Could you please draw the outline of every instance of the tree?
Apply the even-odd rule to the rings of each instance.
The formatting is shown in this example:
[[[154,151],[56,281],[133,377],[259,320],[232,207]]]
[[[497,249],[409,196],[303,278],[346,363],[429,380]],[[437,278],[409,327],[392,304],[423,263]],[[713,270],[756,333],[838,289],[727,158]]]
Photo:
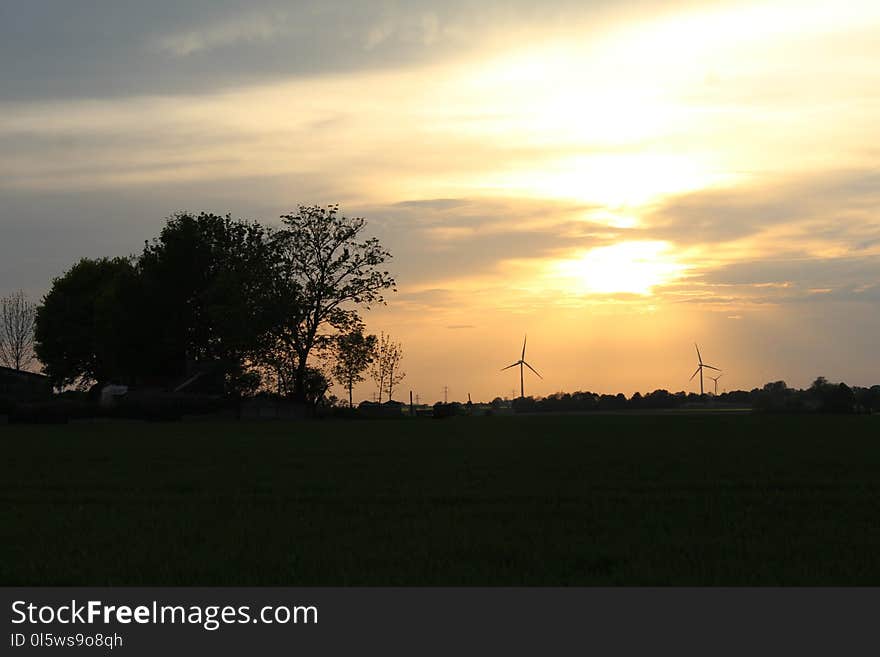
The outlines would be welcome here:
[[[228,392],[239,395],[253,387],[253,374],[247,371],[250,363],[260,362],[271,347],[270,337],[278,331],[293,301],[282,285],[281,253],[269,230],[258,223],[207,213],[196,215],[183,212],[170,217],[158,238],[146,244],[138,263],[153,322],[151,374],[167,377],[181,377],[198,364],[209,364],[222,370]]]
[[[392,401],[394,387],[404,379],[406,374],[400,370],[403,353],[402,346],[392,340],[391,336],[381,333],[376,348],[375,356],[371,366],[371,378],[377,385],[379,392],[379,400],[381,404],[383,394],[387,392],[389,401]]]
[[[326,394],[331,386],[331,382],[324,371],[318,368],[312,367],[307,367],[306,369],[303,389],[305,401],[312,407],[316,407],[327,401]]]
[[[21,290],[0,300],[0,363],[15,370],[25,370],[34,362],[34,337],[36,314],[36,305],[25,296]]]
[[[349,398],[349,408],[353,407],[352,391],[355,384],[364,381],[363,373],[374,359],[377,343],[376,335],[364,335],[361,327],[358,328],[347,333],[337,336],[334,341],[334,347],[335,363],[333,367],[333,374],[337,381],[347,389]]]
[[[38,354],[55,386],[113,380],[128,383],[147,381],[168,385],[195,373],[209,373],[221,380],[229,394],[240,395],[253,391],[258,383],[251,364],[261,360],[292,304],[283,284],[280,252],[271,237],[271,231],[257,223],[216,215],[179,213],[170,217],[157,238],[146,244],[139,258],[82,260],[56,281],[37,314]]]
[[[374,357],[370,366],[370,376],[372,380],[376,385],[378,390],[378,403],[382,403],[382,397],[385,390],[388,372],[387,368],[388,364],[385,355],[387,351],[387,346],[390,340],[390,336],[387,336],[381,331],[375,349]]]
[[[855,393],[844,383],[835,384],[830,382],[824,377],[820,376],[812,384],[809,392],[818,403],[818,410],[825,412],[840,413],[849,413],[854,411],[856,406],[856,400]]]
[[[92,382],[102,382],[136,371],[143,355],[144,343],[141,331],[146,329],[140,319],[141,300],[137,295],[137,273],[132,261],[123,258],[82,259],[63,275],[53,280],[52,286],[37,310],[35,324],[35,351],[53,385],[59,387],[77,383],[84,386]]]
[[[277,338],[282,348],[292,353],[296,361],[293,377],[293,395],[304,399],[304,386],[309,357],[316,345],[330,333],[347,332],[358,323],[357,310],[353,306],[384,303],[383,291],[394,288],[395,280],[381,267],[392,255],[384,250],[376,238],[361,240],[361,235],[366,223],[364,219],[340,216],[337,204],[325,208],[318,206],[299,206],[298,212],[281,216],[284,227],[273,236],[283,255],[285,287],[296,300],[291,302],[283,330],[278,333]]]
[[[403,357],[402,344],[390,341],[386,350],[385,357],[387,361],[387,389],[389,402],[393,399],[393,391],[396,385],[400,383],[405,378],[406,373],[400,369],[401,362]]]

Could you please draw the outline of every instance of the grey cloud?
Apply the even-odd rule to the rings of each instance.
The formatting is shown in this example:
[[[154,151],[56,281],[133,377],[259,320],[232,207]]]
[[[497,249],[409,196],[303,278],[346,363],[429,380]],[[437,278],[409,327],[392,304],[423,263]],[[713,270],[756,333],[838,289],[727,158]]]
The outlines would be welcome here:
[[[467,199],[447,198],[431,199],[411,200],[403,201],[396,203],[394,207],[401,208],[410,208],[434,210],[449,210],[459,208],[468,204]]]
[[[648,231],[651,235],[685,244],[703,243],[709,244],[733,240],[749,236],[776,225],[811,222],[810,231],[813,236],[840,237],[853,237],[853,247],[868,246],[880,238],[880,171],[871,170],[841,172],[763,184],[748,185],[742,189],[707,190],[674,198],[647,217]]]
[[[512,0],[503,3],[472,0],[410,0],[406,2],[364,2],[356,0],[84,0],[29,0],[0,4],[0,87],[3,101],[189,93],[234,86],[276,78],[413,65],[439,57],[458,56],[485,45],[487,32],[537,24],[568,25],[573,17],[583,18],[616,6],[612,0],[557,0],[551,4]],[[684,0],[669,0],[659,5],[674,8]]]
[[[648,218],[649,227],[640,231],[650,237],[668,239],[682,245],[701,244],[711,250],[713,245],[754,235],[775,227],[785,228],[789,236],[770,243],[779,250],[778,256],[763,256],[697,272],[693,277],[662,288],[663,296],[681,302],[710,305],[847,301],[876,302],[880,283],[880,256],[871,250],[880,242],[880,171],[870,169],[827,173],[737,190],[712,190],[686,195],[672,200]],[[808,249],[810,243],[823,243],[849,253],[840,257],[818,257]]]
[[[442,288],[434,288],[418,291],[402,291],[394,295],[393,301],[395,308],[400,308],[412,310],[420,310],[455,307],[458,303],[455,291]]]
[[[392,3],[256,0],[192,0],[185,2],[166,0],[98,0],[75,2],[64,0],[32,0],[5,4],[0,9],[0,76],[4,101],[43,98],[101,97],[140,94],[162,94],[196,91],[280,76],[381,67],[425,59],[433,49],[466,47],[468,41],[454,38],[458,31],[442,29],[450,23],[466,21],[469,2],[435,3],[426,2]],[[420,29],[434,34],[415,39],[412,31]],[[383,29],[383,39],[376,40],[376,29]],[[440,39],[445,34],[452,35],[447,43]]]
[[[819,303],[838,301],[877,303],[880,299],[880,255],[831,258],[799,258],[745,261],[734,263],[706,272],[694,280],[682,282],[662,287],[661,292],[667,300],[710,306],[797,303]]]
[[[282,176],[239,179],[233,185],[225,181],[203,181],[135,187],[91,190],[39,191],[3,189],[0,205],[0,295],[21,287],[35,297],[46,291],[52,277],[57,276],[82,257],[124,256],[141,251],[144,241],[157,235],[166,217],[178,210],[226,212],[246,218],[263,220],[269,224],[277,224],[279,215],[295,208],[297,202],[329,203],[339,199],[322,178]]]
[[[841,284],[859,285],[880,282],[880,255],[869,257],[847,257],[843,258],[763,260],[738,262],[707,273],[703,276],[702,280],[709,283],[741,285],[757,285],[761,284],[794,282],[801,286],[813,288],[823,288]]]
[[[341,209],[346,215],[367,217],[369,234],[378,236],[394,255],[388,267],[406,289],[436,281],[494,272],[499,260],[544,257],[570,248],[586,248],[604,241],[588,234],[590,227],[572,218],[579,208],[549,201],[516,203],[502,199],[415,200],[386,206],[362,206],[346,203],[336,183],[318,175],[264,177],[226,181],[200,181],[54,192],[4,189],[0,213],[0,292],[23,287],[37,295],[46,290],[52,277],[61,273],[80,257],[123,256],[140,251],[144,241],[157,235],[166,217],[178,209],[215,211],[277,224],[279,215],[295,209],[297,204],[342,202]],[[397,294],[394,302],[434,308],[448,301],[441,290],[412,296]],[[474,235],[460,239],[440,240],[425,231],[448,225],[474,228]],[[519,221],[546,218],[545,224],[523,230]]]
[[[310,75],[326,72],[380,67],[426,56],[424,44],[390,39],[382,46],[368,50],[363,47],[371,25],[383,19],[382,4],[350,2],[283,2],[275,0],[236,1],[104,0],[81,2],[34,0],[4,5],[0,19],[0,55],[4,100],[89,97],[194,92],[291,75]]]
[[[408,201],[386,206],[355,207],[348,209],[369,219],[371,230],[379,234],[395,256],[393,265],[401,281],[414,284],[491,272],[501,260],[548,257],[563,251],[605,244],[609,238],[593,235],[594,226],[577,219],[585,206],[550,201],[491,199],[425,199]],[[439,238],[434,231],[458,230],[466,231],[450,239]]]

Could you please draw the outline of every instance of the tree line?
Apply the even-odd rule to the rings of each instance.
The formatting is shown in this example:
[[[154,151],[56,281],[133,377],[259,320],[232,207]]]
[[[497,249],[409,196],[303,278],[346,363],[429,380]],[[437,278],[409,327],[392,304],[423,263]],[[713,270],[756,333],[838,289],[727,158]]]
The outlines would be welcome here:
[[[840,413],[880,412],[880,384],[869,387],[851,387],[844,383],[831,383],[824,377],[818,377],[808,389],[797,389],[790,387],[783,381],[769,382],[760,388],[725,392],[718,395],[701,395],[682,391],[673,393],[662,388],[643,395],[638,392],[629,397],[623,394],[602,394],[585,391],[570,393],[558,392],[542,398],[521,398],[513,401],[513,408],[519,412],[614,411],[677,409],[690,405],[705,406],[707,400],[718,406],[743,407],[765,412],[815,412]],[[502,406],[506,404],[500,397],[492,401],[493,406]]]
[[[280,227],[208,213],[180,212],[169,217],[157,238],[146,242],[141,253],[127,257],[83,258],[55,280],[40,304],[27,307],[31,319],[32,351],[55,388],[88,387],[108,382],[147,386],[182,381],[196,372],[216,378],[227,396],[239,397],[265,391],[312,404],[325,395],[333,377],[346,389],[351,404],[353,389],[369,367],[380,391],[390,397],[402,378],[402,347],[388,336],[367,335],[360,311],[386,302],[385,294],[396,290],[394,278],[385,267],[391,255],[376,238],[364,237],[365,219],[340,215],[338,205],[300,206],[296,212],[281,216]],[[9,350],[6,340],[0,343],[0,357]]]

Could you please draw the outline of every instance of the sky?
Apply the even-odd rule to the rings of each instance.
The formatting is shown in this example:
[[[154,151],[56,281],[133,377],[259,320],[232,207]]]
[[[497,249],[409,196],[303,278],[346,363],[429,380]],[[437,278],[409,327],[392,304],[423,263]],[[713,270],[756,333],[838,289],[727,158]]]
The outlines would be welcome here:
[[[705,361],[725,370],[718,389],[747,389],[780,379],[801,388],[820,375],[860,386],[880,381],[880,97],[880,4],[876,0],[724,1],[407,1],[153,0],[33,0],[0,4],[0,295],[22,288],[36,299],[78,258],[135,254],[175,210],[212,211],[272,223],[299,205],[340,203],[343,214],[366,217],[369,229],[390,251],[399,291],[363,315],[371,332],[388,332],[403,344],[405,377],[398,399],[412,391],[424,402],[449,399],[508,397],[519,387],[518,370],[499,371],[519,358],[524,334],[529,336],[526,358],[544,378],[526,373],[526,395],[581,390],[603,392],[699,389],[693,343],[699,342]],[[372,397],[371,383],[357,389],[358,398]]]

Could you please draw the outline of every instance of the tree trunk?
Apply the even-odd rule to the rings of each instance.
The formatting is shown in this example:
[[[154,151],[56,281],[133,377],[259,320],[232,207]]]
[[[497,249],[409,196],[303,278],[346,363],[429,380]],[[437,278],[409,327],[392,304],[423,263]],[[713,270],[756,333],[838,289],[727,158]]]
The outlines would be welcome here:
[[[295,401],[305,403],[308,401],[306,396],[305,385],[305,381],[306,367],[304,358],[300,357],[294,376],[292,396]]]

